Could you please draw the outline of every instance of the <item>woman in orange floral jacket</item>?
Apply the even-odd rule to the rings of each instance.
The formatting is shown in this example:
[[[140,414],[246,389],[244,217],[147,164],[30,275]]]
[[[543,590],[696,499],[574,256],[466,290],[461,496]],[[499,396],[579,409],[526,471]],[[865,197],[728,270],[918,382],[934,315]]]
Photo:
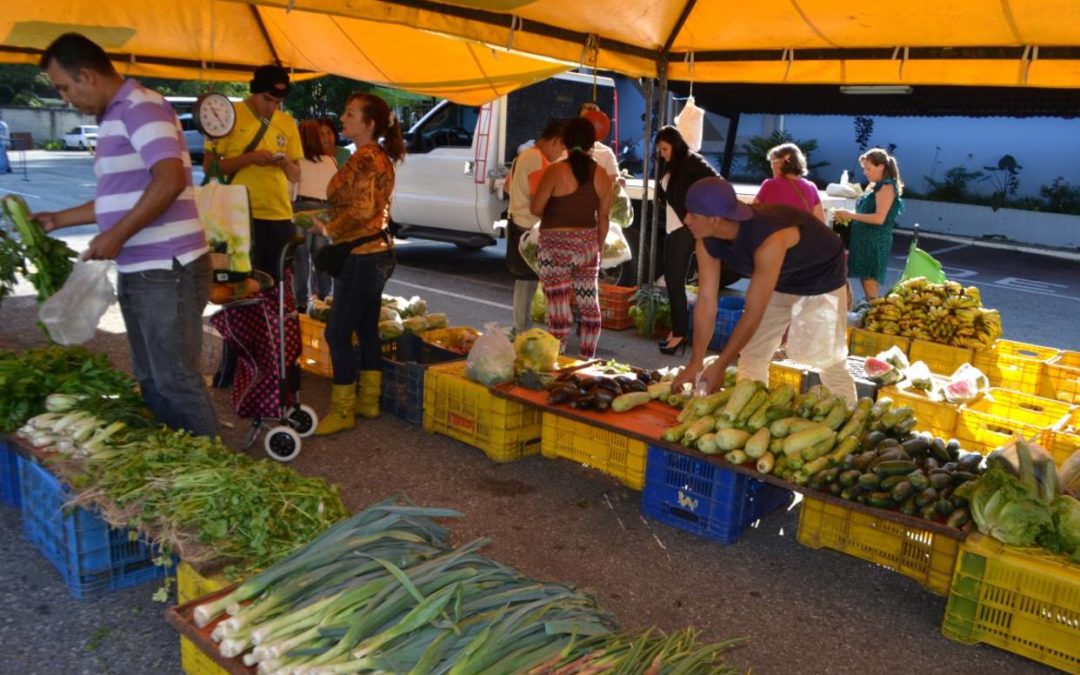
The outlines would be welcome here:
[[[395,165],[404,159],[405,147],[400,125],[384,101],[373,94],[354,94],[347,102],[341,121],[344,135],[354,141],[357,150],[326,187],[330,205],[328,222],[316,226],[335,243],[358,241],[335,280],[332,311],[325,333],[333,369],[333,385],[330,411],[319,423],[315,435],[328,435],[354,427],[356,414],[371,419],[379,415],[381,390],[381,347],[378,329],[383,289],[395,266],[394,243],[388,228],[391,201],[395,179]],[[354,334],[358,339],[358,346],[353,345]]]

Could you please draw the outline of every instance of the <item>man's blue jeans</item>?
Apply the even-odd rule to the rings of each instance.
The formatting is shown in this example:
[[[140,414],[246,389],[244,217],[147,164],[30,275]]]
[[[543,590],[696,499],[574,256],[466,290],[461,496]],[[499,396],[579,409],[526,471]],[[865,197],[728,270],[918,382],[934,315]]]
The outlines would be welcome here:
[[[217,436],[216,415],[199,368],[202,338],[202,313],[208,301],[211,279],[210,256],[204,255],[184,267],[175,261],[171,270],[160,269],[118,274],[118,299],[126,325],[134,372],[146,404],[159,421],[174,429],[186,429],[196,435]]]

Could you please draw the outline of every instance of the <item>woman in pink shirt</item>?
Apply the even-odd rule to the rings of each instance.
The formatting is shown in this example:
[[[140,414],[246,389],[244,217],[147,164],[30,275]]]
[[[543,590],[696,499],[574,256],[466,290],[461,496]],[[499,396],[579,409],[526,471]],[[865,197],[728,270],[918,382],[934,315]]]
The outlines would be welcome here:
[[[785,204],[811,213],[821,221],[826,223],[824,212],[816,186],[804,178],[807,173],[806,157],[799,147],[793,143],[785,143],[769,150],[767,156],[769,160],[773,176],[763,182],[753,203],[770,204]]]

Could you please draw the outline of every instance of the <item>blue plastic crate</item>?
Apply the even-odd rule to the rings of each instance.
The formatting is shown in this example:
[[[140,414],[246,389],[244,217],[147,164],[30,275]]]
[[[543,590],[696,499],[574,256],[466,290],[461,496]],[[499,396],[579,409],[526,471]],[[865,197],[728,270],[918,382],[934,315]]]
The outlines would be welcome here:
[[[102,519],[82,508],[65,509],[64,505],[72,496],[58,478],[31,460],[18,457],[22,507],[22,522],[24,535],[57,568],[74,598],[89,598],[163,577],[166,568],[154,565],[152,548],[140,539],[132,541],[128,530],[111,529]]]
[[[424,386],[424,375],[427,365],[416,363],[403,363],[384,358],[382,362],[383,380],[382,384],[381,409],[413,424],[421,425],[423,421]]]
[[[719,298],[713,334],[709,344],[709,349],[716,351],[722,350],[733,332],[735,327],[742,316],[745,304],[745,298],[740,296],[724,296]],[[695,304],[690,304],[688,311],[692,319]],[[692,339],[692,320],[688,326],[688,332]]]
[[[645,516],[723,544],[731,544],[737,541],[747,527],[771,511],[790,505],[794,497],[792,492],[694,458],[650,445],[648,451],[642,509]]]
[[[11,449],[6,435],[0,435],[0,503],[16,508],[20,507],[21,501],[18,465],[18,455]]]

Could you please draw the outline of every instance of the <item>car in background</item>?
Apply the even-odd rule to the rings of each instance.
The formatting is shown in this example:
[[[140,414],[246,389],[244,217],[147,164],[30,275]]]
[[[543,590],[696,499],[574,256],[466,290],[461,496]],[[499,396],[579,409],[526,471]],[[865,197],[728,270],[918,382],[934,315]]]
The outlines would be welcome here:
[[[96,143],[99,127],[96,125],[79,125],[74,127],[68,132],[63,135],[62,140],[65,149],[92,150],[96,147]]]
[[[183,113],[178,116],[183,132],[186,147],[190,154],[193,165],[201,165],[204,155],[204,137],[196,127],[191,113]]]

